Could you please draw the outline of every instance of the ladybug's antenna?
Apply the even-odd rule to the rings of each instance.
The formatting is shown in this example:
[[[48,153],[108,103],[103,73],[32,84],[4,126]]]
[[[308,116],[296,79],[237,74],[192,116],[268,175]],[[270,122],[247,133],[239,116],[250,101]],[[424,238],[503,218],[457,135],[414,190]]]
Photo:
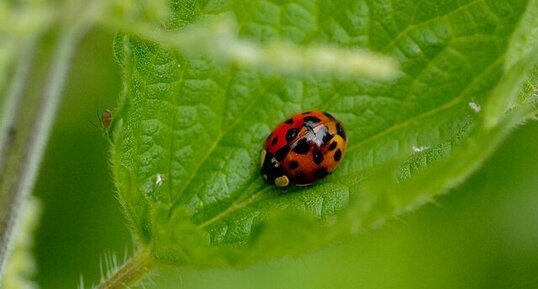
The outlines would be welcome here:
[[[96,105],[96,110],[95,112],[96,118],[98,121],[98,123],[96,123],[93,121],[88,120],[89,123],[95,128],[96,128],[100,129],[101,127],[102,121],[102,117],[99,112],[100,110],[98,105]]]

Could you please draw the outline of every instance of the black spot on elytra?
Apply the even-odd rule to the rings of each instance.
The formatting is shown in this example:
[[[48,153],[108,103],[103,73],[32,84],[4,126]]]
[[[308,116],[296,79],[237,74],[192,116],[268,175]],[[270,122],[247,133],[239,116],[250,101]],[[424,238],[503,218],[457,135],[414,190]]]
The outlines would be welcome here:
[[[345,141],[346,139],[346,135],[344,130],[340,123],[338,123],[337,126],[337,134],[341,136]]]
[[[331,151],[335,149],[337,145],[337,142],[335,141],[331,143],[328,149],[330,150],[328,151]]]
[[[317,123],[321,121],[320,119],[314,116],[307,116],[303,118],[303,121],[306,123],[310,122],[311,123]]]
[[[340,161],[342,154],[341,150],[339,149],[334,153],[334,157],[333,155],[335,161],[338,161],[336,162]]]
[[[335,119],[331,114],[327,112],[323,112],[324,115],[331,119]]]
[[[289,168],[293,170],[293,169],[297,169],[299,167],[299,163],[297,161],[293,160],[291,162],[290,160],[289,167]]]
[[[296,128],[290,128],[286,133],[286,141],[289,142],[293,140],[298,134],[299,130]]]
[[[321,152],[319,151],[315,151],[313,155],[313,157],[314,163],[318,165],[322,163],[323,161],[323,156]]]
[[[272,144],[273,146],[277,144],[278,140],[278,137],[274,137],[271,142],[271,146]]]
[[[324,167],[320,167],[322,168],[318,168],[314,173],[315,178],[316,176],[316,179],[320,179],[328,175],[327,169]]]
[[[308,182],[308,178],[307,180],[305,173],[302,171],[298,171],[295,174],[294,178],[293,176],[293,182],[297,184],[304,184]]]
[[[322,139],[323,143],[325,143],[325,144],[329,142],[334,136],[330,134],[326,131],[325,130],[325,134]]]
[[[291,118],[287,120],[284,122],[287,124],[293,124],[293,119]]]
[[[308,143],[305,139],[301,139],[293,149],[294,152],[298,154],[304,154],[308,153],[310,149],[310,145]]]
[[[275,157],[278,162],[279,160],[279,162],[283,160],[289,152],[290,149],[289,146],[285,146],[281,148],[275,153]]]

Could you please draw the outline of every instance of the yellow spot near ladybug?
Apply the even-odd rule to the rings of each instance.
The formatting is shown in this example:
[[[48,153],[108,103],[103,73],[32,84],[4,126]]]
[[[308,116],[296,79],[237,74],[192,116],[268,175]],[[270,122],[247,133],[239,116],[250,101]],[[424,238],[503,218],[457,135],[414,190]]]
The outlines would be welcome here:
[[[263,166],[263,165],[265,158],[266,154],[266,150],[264,148],[261,153],[260,160],[260,166],[264,167]]]
[[[289,184],[289,180],[287,176],[285,175],[278,177],[275,180],[275,185],[279,187],[284,187],[288,185]]]

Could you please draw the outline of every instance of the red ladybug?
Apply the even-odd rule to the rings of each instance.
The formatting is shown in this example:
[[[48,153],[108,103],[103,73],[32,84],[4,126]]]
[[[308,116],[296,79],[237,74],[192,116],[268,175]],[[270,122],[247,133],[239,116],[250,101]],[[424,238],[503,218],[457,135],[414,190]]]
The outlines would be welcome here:
[[[268,184],[284,187],[289,185],[304,186],[310,185],[333,172],[343,158],[347,147],[346,135],[342,124],[331,115],[325,112],[312,111],[293,115],[292,117],[282,123],[267,137],[261,156],[261,174]]]

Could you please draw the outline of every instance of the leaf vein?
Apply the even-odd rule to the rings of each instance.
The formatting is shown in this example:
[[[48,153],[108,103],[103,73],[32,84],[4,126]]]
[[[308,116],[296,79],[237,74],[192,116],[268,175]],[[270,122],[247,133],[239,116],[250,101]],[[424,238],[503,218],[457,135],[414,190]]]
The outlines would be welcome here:
[[[500,57],[486,68],[476,77],[470,82],[466,86],[459,95],[450,101],[440,106],[434,108],[423,113],[387,128],[372,136],[368,137],[357,143],[349,147],[348,150],[350,152],[359,147],[367,143],[385,136],[393,132],[406,127],[420,120],[424,119],[451,108],[461,103],[462,102],[467,91],[471,88],[473,83],[502,62],[503,58]]]
[[[474,0],[446,13],[447,14],[437,16],[429,19],[425,21],[408,25],[408,26],[397,34],[392,41],[391,41],[382,48],[381,51],[385,51],[390,47],[392,46],[402,38],[409,32],[414,29],[424,25],[431,24],[431,23],[442,19],[447,17],[448,16],[467,8],[480,2],[485,2],[482,0]]]
[[[238,202],[233,202],[227,209],[222,211],[218,214],[212,218],[205,222],[198,225],[198,228],[202,229],[216,222],[237,211],[241,209],[257,202],[261,200],[265,199],[263,193],[272,187],[267,186],[266,187],[253,194],[248,198],[242,200]]]
[[[172,104],[174,111],[172,118],[171,130],[172,134],[170,138],[169,147],[168,170],[168,174],[167,178],[168,182],[168,193],[170,201],[174,200],[172,193],[172,164],[173,160],[174,140],[175,139],[174,134],[176,126],[176,122],[178,113],[177,105],[178,106],[177,100],[178,96],[172,96]],[[177,82],[182,83],[184,78],[185,72],[188,68],[188,62],[185,62],[182,69],[181,73]]]
[[[254,107],[257,102],[265,93],[270,85],[277,80],[273,80],[266,83],[263,86],[262,92],[258,93],[256,98],[236,119],[237,120],[224,131],[222,125],[219,133],[205,155],[200,161],[189,176],[189,177],[184,184],[178,191],[178,196],[172,205],[170,209],[169,216],[171,216],[175,208],[180,205],[180,200],[179,198],[187,188],[196,176],[198,171],[218,146],[221,141],[225,135],[241,122],[242,118]],[[227,91],[225,88],[223,91]]]

